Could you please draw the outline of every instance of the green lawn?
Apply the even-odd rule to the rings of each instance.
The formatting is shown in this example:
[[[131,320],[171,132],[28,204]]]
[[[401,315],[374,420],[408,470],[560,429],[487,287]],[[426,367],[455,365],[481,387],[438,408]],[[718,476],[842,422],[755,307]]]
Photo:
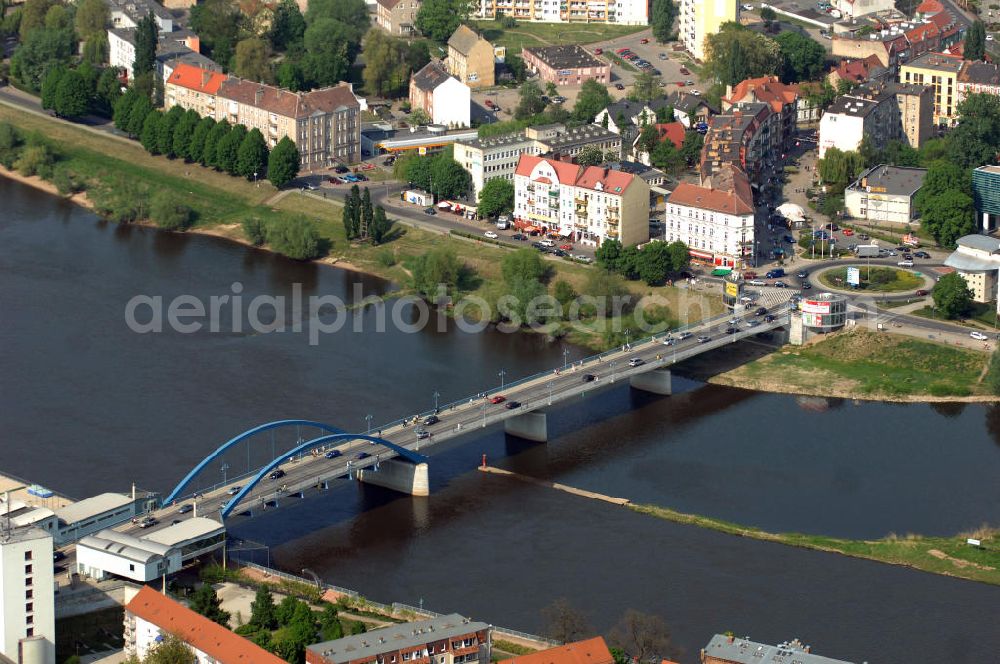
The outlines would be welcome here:
[[[629,26],[593,23],[567,24],[521,22],[515,28],[505,29],[496,20],[486,21],[471,21],[472,26],[482,33],[484,37],[496,46],[506,46],[515,55],[519,55],[522,47],[562,44],[588,44],[607,40],[645,30],[649,26]]]
[[[995,309],[993,305],[985,303],[976,303],[974,302],[970,311],[965,319],[960,320],[948,319],[938,313],[932,304],[912,312],[914,315],[936,320],[949,320],[956,323],[964,323],[968,321],[972,321],[980,323],[984,325],[996,328],[1000,323]]]
[[[863,265],[860,269],[861,282],[858,290],[886,293],[912,291],[920,288],[924,283],[923,279],[910,271],[888,267],[873,267],[869,269]],[[848,287],[846,279],[847,267],[824,271],[818,279],[827,287],[844,289]]]

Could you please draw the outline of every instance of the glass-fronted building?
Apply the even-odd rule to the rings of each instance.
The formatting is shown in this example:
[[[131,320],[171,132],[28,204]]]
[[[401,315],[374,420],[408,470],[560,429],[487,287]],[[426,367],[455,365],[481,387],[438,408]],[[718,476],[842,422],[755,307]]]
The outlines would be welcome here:
[[[973,172],[973,191],[975,207],[977,214],[977,222],[981,233],[990,233],[1000,227],[1000,166],[991,166],[977,167]]]

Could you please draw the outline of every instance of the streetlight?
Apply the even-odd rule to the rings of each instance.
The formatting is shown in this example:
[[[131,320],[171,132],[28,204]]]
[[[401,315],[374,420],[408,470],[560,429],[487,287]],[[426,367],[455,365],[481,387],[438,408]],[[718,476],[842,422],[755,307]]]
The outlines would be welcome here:
[[[625,329],[624,331],[626,343],[625,344],[625,350],[631,350],[631,348],[629,344],[630,333],[631,333],[630,329]]]
[[[256,171],[253,173],[254,181],[254,185],[257,186],[257,178],[258,174]]]
[[[434,405],[435,413],[437,412],[439,407],[439,403],[438,401],[440,396],[439,392],[435,390],[433,394],[434,401]]]
[[[227,472],[230,467],[228,463],[224,462],[221,466],[221,470],[223,477],[223,485],[227,484]]]
[[[611,380],[611,382],[615,382],[615,371],[616,361],[613,360],[609,362],[610,367],[612,371]]]
[[[567,348],[563,350],[564,364],[563,370],[567,369],[568,363],[568,356],[570,352],[568,348]]]
[[[373,416],[370,414],[366,414],[365,418],[367,422],[367,433],[370,434],[371,432],[371,423]]]
[[[486,401],[483,401],[482,406],[481,404],[482,416],[482,428],[485,428],[486,424]]]
[[[504,387],[504,379],[506,374],[506,370],[502,368],[498,373],[498,375],[500,378],[500,389],[502,390]]]

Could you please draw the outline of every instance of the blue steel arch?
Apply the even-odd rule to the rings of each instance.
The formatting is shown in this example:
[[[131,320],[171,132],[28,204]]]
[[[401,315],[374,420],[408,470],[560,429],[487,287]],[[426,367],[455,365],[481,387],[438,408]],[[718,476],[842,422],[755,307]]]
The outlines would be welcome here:
[[[350,433],[336,433],[315,438],[302,444],[273,460],[259,471],[250,482],[243,486],[235,496],[227,502],[221,513],[223,519],[227,517],[233,510],[253,489],[260,481],[289,457],[303,453],[315,447],[331,441],[342,441],[358,439],[371,441],[384,446],[396,452],[401,456],[414,463],[424,463],[428,457],[402,447],[384,439],[364,434]]]
[[[336,434],[345,433],[345,430],[323,423],[309,420],[289,419],[269,422],[250,429],[229,440],[204,459],[186,475],[163,501],[165,505],[172,503],[195,477],[211,463],[220,457],[229,449],[235,445],[257,434],[269,430],[289,426],[304,426],[313,427]]]

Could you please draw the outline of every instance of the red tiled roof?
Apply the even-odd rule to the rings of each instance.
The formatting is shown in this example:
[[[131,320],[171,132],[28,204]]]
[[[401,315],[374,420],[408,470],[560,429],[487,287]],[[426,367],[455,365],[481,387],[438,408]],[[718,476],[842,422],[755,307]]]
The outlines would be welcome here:
[[[929,18],[929,21],[943,31],[948,27],[954,24],[953,18],[947,13],[942,12]]]
[[[687,183],[680,183],[674,191],[668,196],[668,203],[710,210],[735,215],[754,214],[754,209],[752,203],[748,204],[745,197],[748,193],[752,201],[752,193],[739,191],[743,188],[740,182],[732,191]],[[748,182],[745,189],[749,190]]]
[[[671,123],[659,123],[654,125],[659,135],[660,142],[669,139],[678,149],[682,146],[685,136],[685,126],[680,122],[673,122]]]
[[[234,77],[230,77],[223,82],[218,93],[220,97],[254,107],[286,117],[297,118],[307,117],[317,112],[330,113],[345,107],[360,109],[360,105],[348,83],[340,83],[335,86],[313,90],[306,93],[299,93]]]
[[[125,607],[127,611],[157,626],[166,633],[177,635],[181,640],[223,664],[286,664],[283,660],[264,650],[257,645],[148,587],[144,586],[139,592]]]
[[[625,172],[594,166],[587,167],[581,170],[579,165],[568,162],[523,154],[519,158],[515,173],[529,178],[537,164],[543,161],[552,167],[555,171],[559,184],[570,185],[621,195],[634,180],[635,176]],[[535,181],[545,180],[545,177]]]
[[[932,22],[930,23],[922,24],[905,33],[911,43],[923,41],[939,34],[939,27]]]
[[[579,166],[572,163],[522,154],[519,159],[515,174],[529,176],[534,168],[539,162],[544,161],[551,165],[556,172],[556,176],[561,184],[574,184],[578,177],[580,170]]]
[[[221,85],[227,78],[225,74],[204,69],[188,64],[178,63],[172,72],[167,82],[171,84],[176,85],[200,92],[216,95]]]
[[[498,664],[612,664],[614,660],[603,638],[597,637],[586,640],[567,644],[517,657],[501,660]]]
[[[924,0],[917,7],[915,11],[922,14],[936,14],[945,10],[942,4],[939,0]]]
[[[543,177],[538,178],[532,181],[537,182],[543,184],[551,184],[551,180],[549,178]]]
[[[747,79],[741,82],[733,89],[732,94],[724,100],[731,104],[747,101],[768,103],[775,112],[781,112],[785,104],[790,104],[796,101],[799,91],[798,85],[792,84],[784,84],[775,76],[766,76],[752,79]]]

